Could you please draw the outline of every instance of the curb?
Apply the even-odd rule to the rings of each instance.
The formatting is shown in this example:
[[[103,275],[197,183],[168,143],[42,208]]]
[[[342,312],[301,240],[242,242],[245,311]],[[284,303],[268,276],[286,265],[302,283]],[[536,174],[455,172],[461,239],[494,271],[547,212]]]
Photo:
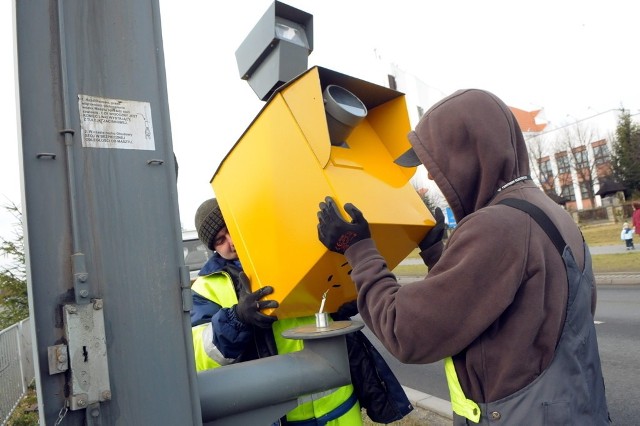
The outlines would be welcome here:
[[[609,285],[613,284],[618,285],[635,285],[640,284],[640,274],[634,273],[610,273],[606,274],[595,274],[596,285]]]
[[[436,415],[437,417],[431,419],[430,425],[437,426],[440,419],[443,425],[448,425],[452,420],[453,422],[452,408],[450,401],[444,400],[434,396],[403,386],[403,388],[408,398],[416,410],[425,410]]]

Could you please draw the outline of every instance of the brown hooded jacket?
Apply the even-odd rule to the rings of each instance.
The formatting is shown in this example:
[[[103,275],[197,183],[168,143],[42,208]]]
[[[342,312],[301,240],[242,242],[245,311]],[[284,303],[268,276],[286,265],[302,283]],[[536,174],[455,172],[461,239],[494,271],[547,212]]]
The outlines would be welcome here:
[[[420,253],[431,270],[424,280],[400,286],[370,238],[352,245],[345,254],[353,270],[351,275],[358,289],[358,307],[363,320],[393,355],[404,363],[431,363],[452,355],[462,388],[467,397],[479,402],[491,402],[509,395],[534,380],[550,363],[563,326],[567,299],[567,277],[563,261],[548,236],[530,216],[518,210],[496,203],[505,198],[525,199],[541,208],[558,228],[572,251],[580,268],[584,266],[583,238],[572,218],[531,181],[518,179],[529,175],[528,155],[522,133],[511,111],[500,99],[485,90],[459,90],[436,104],[425,114],[409,137],[412,147],[442,192],[453,211],[458,224],[443,252],[438,244]]]

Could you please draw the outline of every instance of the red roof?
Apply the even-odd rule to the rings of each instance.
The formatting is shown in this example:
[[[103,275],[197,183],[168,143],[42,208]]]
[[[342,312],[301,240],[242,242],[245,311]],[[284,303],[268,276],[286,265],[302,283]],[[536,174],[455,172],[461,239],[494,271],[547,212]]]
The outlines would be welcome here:
[[[540,119],[536,123],[536,119],[542,110],[529,111],[525,111],[514,107],[509,107],[516,119],[523,133],[534,132],[541,132],[546,128],[547,124],[546,122],[540,124]]]

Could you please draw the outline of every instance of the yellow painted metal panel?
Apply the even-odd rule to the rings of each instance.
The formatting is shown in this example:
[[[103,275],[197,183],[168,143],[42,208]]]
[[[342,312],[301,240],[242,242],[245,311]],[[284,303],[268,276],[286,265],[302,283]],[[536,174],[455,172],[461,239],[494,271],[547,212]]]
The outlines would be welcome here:
[[[326,119],[322,119],[324,116],[324,107],[322,95],[320,88],[320,82],[317,68],[311,68],[305,77],[299,80],[294,84],[287,87],[282,91],[282,95],[288,106],[289,110],[304,136],[307,143],[317,158],[322,168],[328,163],[330,152],[330,146],[327,142],[329,135]]]
[[[255,289],[267,285],[276,288],[272,297],[281,303],[274,313],[280,318],[309,315],[318,310],[323,292],[329,290],[325,306],[325,311],[334,312],[343,302],[355,299],[356,290],[349,276],[350,271],[344,256],[328,251],[317,239],[317,204],[330,194],[340,206],[349,201],[361,209],[370,224],[372,235],[391,269],[412,251],[434,223],[433,218],[409,181],[416,169],[405,169],[393,163],[393,159],[408,148],[409,123],[403,96],[398,96],[370,109],[369,115],[356,127],[347,140],[348,147],[331,146],[321,101],[321,87],[327,84],[318,73],[311,70],[273,96],[225,159],[214,176],[212,184],[242,263]]]

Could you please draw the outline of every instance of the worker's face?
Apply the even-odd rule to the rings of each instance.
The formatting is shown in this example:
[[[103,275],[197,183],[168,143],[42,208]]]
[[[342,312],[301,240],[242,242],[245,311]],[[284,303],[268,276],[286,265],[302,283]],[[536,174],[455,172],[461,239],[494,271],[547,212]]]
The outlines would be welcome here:
[[[217,253],[223,258],[229,260],[235,260],[238,258],[233,241],[232,240],[228,231],[227,227],[223,227],[216,235],[214,243],[214,248]]]

